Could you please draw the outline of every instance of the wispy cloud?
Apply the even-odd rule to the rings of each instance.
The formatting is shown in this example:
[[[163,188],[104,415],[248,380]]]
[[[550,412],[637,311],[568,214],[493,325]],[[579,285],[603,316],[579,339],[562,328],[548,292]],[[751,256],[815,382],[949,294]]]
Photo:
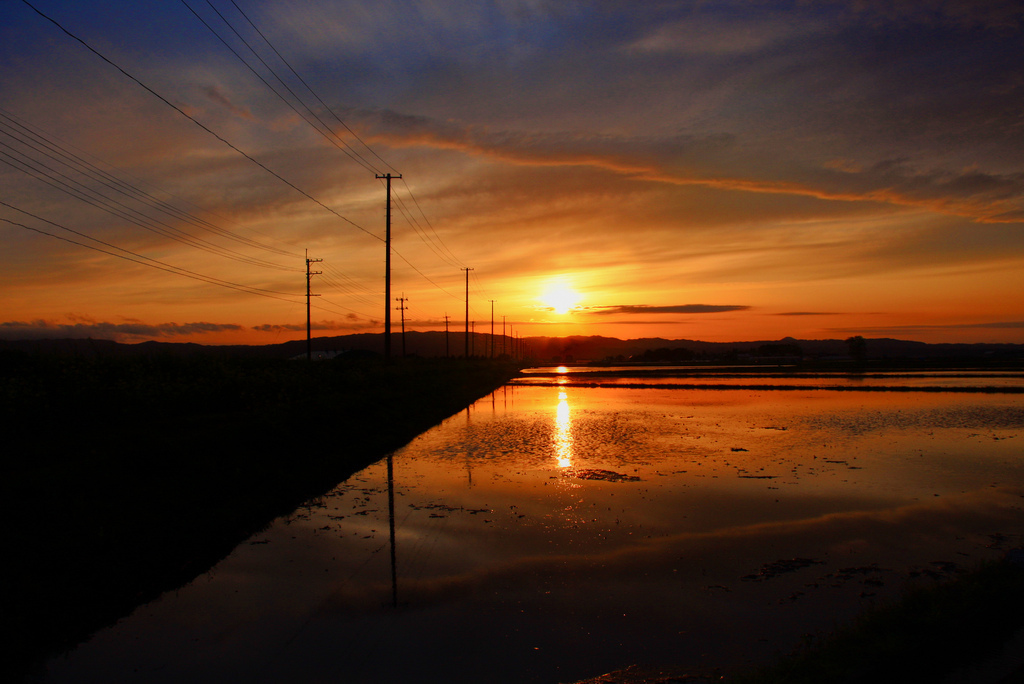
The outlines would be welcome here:
[[[941,331],[972,330],[1009,330],[1024,329],[1024,321],[998,321],[994,322],[933,325],[919,325],[865,326],[854,328],[836,327],[826,329],[831,332],[894,335],[911,335]]]
[[[625,46],[625,51],[690,55],[719,56],[732,56],[758,52],[801,36],[816,33],[821,27],[817,23],[785,21],[783,17],[728,17],[695,13],[686,19],[654,28],[652,32]]]
[[[253,121],[254,117],[249,109],[235,104],[224,92],[222,88],[210,85],[202,88],[202,90],[209,99],[227,109],[238,116]]]
[[[336,332],[359,332],[378,328],[382,322],[378,320],[364,318],[351,313],[343,320],[331,320],[311,321],[310,330]],[[306,324],[269,324],[254,325],[251,329],[258,332],[306,332]]]
[[[1024,8],[1012,0],[894,2],[883,0],[766,3],[732,0],[717,3],[494,0],[467,7],[430,0],[300,0],[284,4],[257,0],[246,10],[351,130],[324,116],[349,143],[354,131],[404,177],[396,186],[395,251],[394,276],[425,327],[461,304],[460,265],[474,267],[473,317],[484,321],[487,298],[517,320],[536,314],[537,283],[552,274],[568,273],[588,301],[648,302],[579,310],[571,324],[599,335],[603,325],[675,326],[699,319],[703,336],[817,334],[827,324],[916,322],[902,334],[928,337],[1021,339],[1019,297],[1024,243],[1024,170],[1019,106],[1024,89]],[[146,189],[209,222],[300,255],[286,258],[166,217],[168,224],[246,255],[245,263],[222,258],[141,229],[5,165],[0,172],[5,201],[93,236],[208,276],[279,292],[301,292],[302,275],[263,271],[253,259],[300,267],[304,248],[351,277],[339,288],[317,276],[312,287],[342,308],[380,314],[317,323],[317,331],[379,330],[383,310],[379,237],[383,232],[382,190],[372,173],[343,156],[249,73],[190,14],[153,2],[125,14],[118,3],[100,0],[61,8],[60,19],[167,98],[290,182],[291,188],[199,129],[18,3],[0,29],[0,84],[6,110],[106,167],[145,181]],[[148,321],[236,321],[242,330],[194,333],[197,340],[261,340],[304,336],[302,304],[249,298],[134,267],[4,223],[1,227],[0,285],[9,323],[0,334],[35,334],[52,324],[44,334],[187,336],[185,323],[171,328],[123,321],[121,315]],[[680,298],[698,302],[748,302],[756,317],[739,308],[675,308]],[[926,326],[982,318],[1010,323],[986,328]],[[62,320],[69,308],[90,312],[96,322]],[[366,231],[362,232],[309,200],[311,195]],[[539,313],[532,326],[558,318]]]
[[[658,306],[638,305],[623,305],[592,307],[586,307],[583,312],[598,315],[640,314],[644,315],[653,314],[707,314],[749,310],[751,306],[741,305],[722,305],[689,304],[685,305]]]
[[[180,324],[175,323],[147,324],[140,321],[132,321],[121,323],[85,320],[66,323],[38,319],[30,321],[16,321],[0,322],[0,339],[35,339],[68,338],[76,339],[91,338],[110,339],[118,341],[146,339],[170,338],[186,336],[241,331],[245,327],[234,324],[223,324],[204,322]]]
[[[707,136],[677,135],[669,137],[513,131],[442,121],[384,110],[348,112],[361,121],[368,139],[393,146],[420,146],[461,151],[509,163],[539,166],[588,166],[650,182],[699,186],[759,193],[789,194],[838,201],[880,202],[966,217],[980,222],[1011,223],[1024,221],[1024,173],[998,173],[975,170],[918,169],[904,160],[882,160],[866,168],[837,164],[834,158],[815,164],[793,161],[783,165],[770,162],[758,152],[738,145],[736,136],[722,133]],[[756,173],[771,168],[770,175]]]

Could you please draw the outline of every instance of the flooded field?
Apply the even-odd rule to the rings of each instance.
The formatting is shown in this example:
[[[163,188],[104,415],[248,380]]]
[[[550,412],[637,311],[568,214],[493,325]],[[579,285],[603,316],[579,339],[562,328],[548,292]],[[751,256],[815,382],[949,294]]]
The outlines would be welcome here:
[[[678,666],[695,672],[760,663],[912,585],[937,581],[1021,544],[1024,527],[1024,396],[1011,393],[674,388],[617,386],[621,378],[581,388],[557,372],[506,386],[242,544],[213,570],[51,662],[40,680],[50,682],[285,682],[569,682],[633,664]],[[974,377],[971,386],[995,380]]]

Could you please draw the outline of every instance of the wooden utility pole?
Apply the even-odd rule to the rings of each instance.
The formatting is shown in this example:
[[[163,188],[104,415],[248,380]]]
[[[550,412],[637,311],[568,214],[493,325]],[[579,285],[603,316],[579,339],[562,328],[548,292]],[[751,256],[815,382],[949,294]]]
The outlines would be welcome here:
[[[445,358],[450,358],[449,339],[449,317],[446,313],[444,316],[445,322],[445,331],[446,351]]]
[[[503,314],[502,319],[502,356],[506,355],[506,343],[505,322],[506,318]]]
[[[399,302],[399,306],[395,308],[401,312],[401,322],[402,356],[404,359],[406,356],[406,343],[404,321],[405,320],[404,313],[408,308],[404,303],[409,300],[404,295],[395,300]]]
[[[311,276],[322,274],[322,271],[311,272],[310,267],[311,263],[315,263],[322,262],[322,259],[310,259],[308,256],[308,248],[306,251],[306,267],[307,289],[306,293],[307,315],[307,360],[312,361],[311,336],[311,312],[310,297],[320,295],[311,295]]]
[[[469,318],[469,299],[468,295],[469,285],[469,272],[474,269],[467,267],[460,269],[466,271],[465,290],[465,355],[468,360],[470,353],[470,341]]]
[[[390,360],[391,352],[391,309],[390,304],[391,278],[391,178],[403,178],[400,174],[394,176],[388,173],[383,175],[377,174],[376,179],[386,179],[387,194],[386,199],[386,234],[385,241],[386,249],[385,272],[385,307],[384,342],[384,355],[386,360]]]
[[[494,357],[494,304],[496,300],[489,300],[491,304],[491,318],[490,341],[490,358],[493,359]]]

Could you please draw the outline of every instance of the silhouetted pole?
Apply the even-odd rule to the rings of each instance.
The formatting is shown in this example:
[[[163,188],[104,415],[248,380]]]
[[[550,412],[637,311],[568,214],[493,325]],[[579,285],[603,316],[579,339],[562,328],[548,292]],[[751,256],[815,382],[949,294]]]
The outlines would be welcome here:
[[[445,358],[450,358],[449,339],[449,317],[446,313],[444,316],[445,322],[445,333],[446,349]]]
[[[462,269],[466,272],[465,287],[465,355],[468,360],[470,353],[470,341],[469,318],[469,299],[468,295],[469,285],[469,272],[474,269],[467,267]]]
[[[490,358],[493,359],[494,355],[494,304],[496,300],[489,300],[491,304],[491,318],[490,341]]]
[[[506,353],[506,343],[505,320],[506,318],[503,314],[502,319],[502,355],[504,356]]]
[[[312,361],[311,338],[311,311],[310,298],[317,295],[312,295],[310,291],[311,287],[311,277],[323,273],[319,271],[315,272],[310,272],[310,264],[315,263],[322,262],[322,259],[310,259],[308,256],[308,250],[306,250],[306,267],[307,289],[306,295],[307,313],[307,360]]]
[[[471,341],[471,353],[475,358],[475,321],[471,321],[471,333],[470,337]]]
[[[404,313],[408,308],[404,303],[409,300],[403,296],[395,299],[399,304],[399,306],[395,308],[401,312],[401,325],[402,347],[402,357],[405,358],[406,354],[406,343],[404,321]]]
[[[385,279],[385,318],[384,341],[384,353],[385,359],[390,359],[391,351],[391,309],[390,305],[391,277],[391,182],[392,178],[403,178],[400,174],[394,176],[389,173],[382,175],[376,175],[376,179],[386,179],[387,194],[386,203],[386,236],[385,240],[386,250]]]

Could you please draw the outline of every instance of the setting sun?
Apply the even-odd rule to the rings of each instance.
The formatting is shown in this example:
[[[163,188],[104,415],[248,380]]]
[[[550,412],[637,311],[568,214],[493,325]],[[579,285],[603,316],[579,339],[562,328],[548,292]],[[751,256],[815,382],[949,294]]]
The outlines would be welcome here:
[[[559,281],[548,285],[544,292],[539,299],[545,306],[550,308],[556,314],[565,314],[577,307],[582,298],[580,294],[563,282]]]
[[[568,14],[533,0],[484,3],[410,0],[382,3],[211,0],[192,13],[173,3],[71,2],[0,4],[0,234],[0,341],[71,339],[255,346],[350,335],[379,334],[382,352],[393,321],[414,333],[455,331],[513,338],[585,336],[686,339],[714,342],[888,338],[929,343],[1024,343],[1024,219],[1024,138],[1018,131],[1024,16],[1015,2],[903,3],[892,13],[881,3],[741,3],[576,3]],[[393,31],[406,8],[422,8],[413,31]],[[268,58],[257,75],[244,68],[277,50],[300,70]],[[859,58],[868,45],[886,47],[879,60]],[[495,64],[513,89],[494,86]],[[257,53],[228,53],[253,39]]]

